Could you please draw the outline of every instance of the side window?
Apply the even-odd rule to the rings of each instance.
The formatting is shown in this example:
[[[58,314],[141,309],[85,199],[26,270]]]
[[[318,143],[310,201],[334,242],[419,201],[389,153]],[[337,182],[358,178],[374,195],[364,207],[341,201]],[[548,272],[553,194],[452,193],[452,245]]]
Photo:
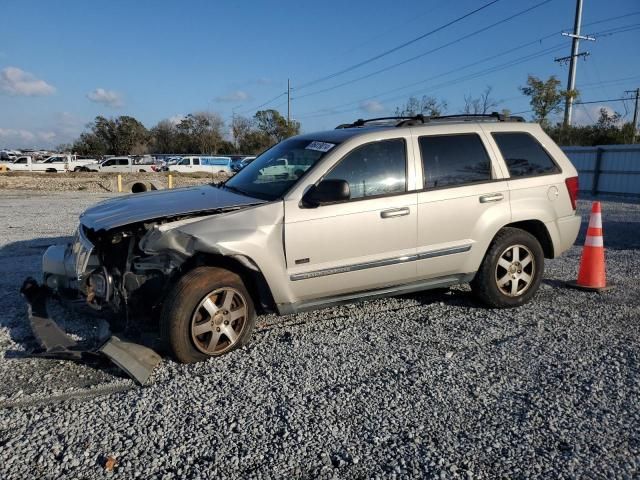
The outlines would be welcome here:
[[[111,166],[115,164],[115,161],[113,160],[108,160],[103,163],[103,166]]]
[[[424,136],[419,138],[419,143],[423,166],[425,188],[431,188],[448,187],[490,181],[492,177],[490,160],[480,137],[476,134],[456,134],[458,135]]]
[[[17,160],[14,162],[17,164],[27,164],[27,159],[25,158],[21,158]]]
[[[121,166],[128,166],[129,164],[129,160],[127,159],[119,159],[117,163]]]
[[[511,177],[522,177],[552,173],[556,173],[560,171],[549,155],[535,138],[527,133],[517,132],[494,132],[492,135],[500,150],[507,166]]]
[[[193,165],[200,165],[200,159],[198,158],[194,158],[193,161]]]
[[[392,140],[384,140],[367,144],[357,148],[345,156],[334,169],[323,178],[328,179],[340,179],[345,180],[349,183],[352,199],[406,192],[406,147],[404,139],[394,139]]]

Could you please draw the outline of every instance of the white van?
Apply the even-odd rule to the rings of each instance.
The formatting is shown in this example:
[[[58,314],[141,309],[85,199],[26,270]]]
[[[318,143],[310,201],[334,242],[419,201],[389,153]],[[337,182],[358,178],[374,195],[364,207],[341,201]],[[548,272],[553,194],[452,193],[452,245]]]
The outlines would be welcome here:
[[[174,165],[168,165],[168,170],[174,172],[190,173],[191,172],[224,173],[231,175],[232,173],[232,159],[229,157],[207,156],[183,156],[181,160]]]

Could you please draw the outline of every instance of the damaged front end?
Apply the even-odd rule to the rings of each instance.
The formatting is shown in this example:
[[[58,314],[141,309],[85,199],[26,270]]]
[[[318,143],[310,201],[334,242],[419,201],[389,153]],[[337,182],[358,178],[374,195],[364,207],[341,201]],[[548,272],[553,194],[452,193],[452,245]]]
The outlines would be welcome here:
[[[79,361],[99,355],[105,355],[141,383],[145,382],[160,357],[147,347],[113,337],[98,349],[83,351],[47,317],[43,302],[38,300],[48,292],[73,301],[81,300],[109,321],[113,331],[121,337],[120,331],[133,338],[145,319],[158,318],[163,301],[176,278],[180,275],[197,250],[192,236],[181,234],[176,227],[248,207],[262,202],[230,193],[211,186],[201,187],[123,197],[98,204],[81,215],[80,224],[70,245],[50,245],[43,257],[43,285],[39,286],[32,279],[25,282],[23,292],[30,305],[30,318],[36,337],[45,351],[40,355]]]
[[[24,283],[21,289],[21,293],[27,301],[29,321],[35,338],[42,350],[30,355],[39,358],[62,359],[83,362],[95,362],[105,357],[110,360],[141,385],[146,384],[154,370],[161,360],[158,354],[151,349],[141,345],[121,340],[117,336],[112,336],[93,349],[84,348],[62,330],[54,321],[49,318],[46,307],[46,300],[50,292],[49,288],[39,285],[34,279],[28,278]]]

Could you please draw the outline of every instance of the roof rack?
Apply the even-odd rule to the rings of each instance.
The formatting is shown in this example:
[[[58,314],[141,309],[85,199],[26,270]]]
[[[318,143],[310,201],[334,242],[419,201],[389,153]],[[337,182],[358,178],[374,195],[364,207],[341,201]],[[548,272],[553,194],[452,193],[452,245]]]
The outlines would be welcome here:
[[[472,121],[525,122],[524,118],[520,116],[514,116],[506,115],[496,112],[489,114],[461,114],[438,116],[425,116],[421,114],[413,116],[400,116],[382,117],[367,119],[359,119],[352,123],[340,124],[335,129],[339,129],[363,127],[371,123],[389,122],[391,120],[396,120],[395,127],[404,127],[438,121],[456,120],[461,121]]]

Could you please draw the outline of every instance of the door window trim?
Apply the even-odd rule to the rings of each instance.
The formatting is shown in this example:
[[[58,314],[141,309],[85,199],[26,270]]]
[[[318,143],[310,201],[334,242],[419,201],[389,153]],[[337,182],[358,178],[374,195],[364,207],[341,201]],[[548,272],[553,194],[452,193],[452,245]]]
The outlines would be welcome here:
[[[405,161],[405,179],[404,186],[405,190],[401,192],[396,192],[385,194],[367,196],[329,203],[321,205],[314,208],[320,208],[326,206],[356,202],[404,195],[415,192],[408,189],[409,174],[408,167],[408,143],[406,137],[394,137],[375,140],[361,144],[352,149],[346,153],[326,172],[325,172],[315,184],[316,187],[321,182],[347,157],[359,149],[369,145],[387,141],[393,141],[402,140],[404,145]]]
[[[563,170],[561,167],[545,146],[533,135],[529,132],[523,131],[503,131],[496,130],[487,132],[491,137],[492,141],[494,142],[507,170],[508,177],[504,180],[514,181],[523,179],[527,179],[562,174]],[[525,134],[532,138],[542,149],[556,167],[557,171],[538,174],[534,174],[522,176],[512,176],[507,162],[499,145],[494,136],[495,133],[500,134]]]
[[[480,134],[475,131],[471,132],[446,133],[438,134],[438,133],[427,135],[416,135],[416,139],[419,152],[419,162],[422,172],[422,188],[415,191],[419,193],[435,191],[479,185],[496,183],[505,181],[509,178],[494,178],[494,168],[498,173],[500,169],[496,167],[494,159],[489,153],[488,145]],[[481,180],[453,185],[449,185],[437,187],[427,187],[426,184],[427,183],[425,175],[426,171],[422,155],[422,149],[420,143],[420,139],[426,137],[432,138],[433,137],[458,136],[461,135],[476,135],[479,139],[490,163],[490,170],[491,178],[488,180]]]

